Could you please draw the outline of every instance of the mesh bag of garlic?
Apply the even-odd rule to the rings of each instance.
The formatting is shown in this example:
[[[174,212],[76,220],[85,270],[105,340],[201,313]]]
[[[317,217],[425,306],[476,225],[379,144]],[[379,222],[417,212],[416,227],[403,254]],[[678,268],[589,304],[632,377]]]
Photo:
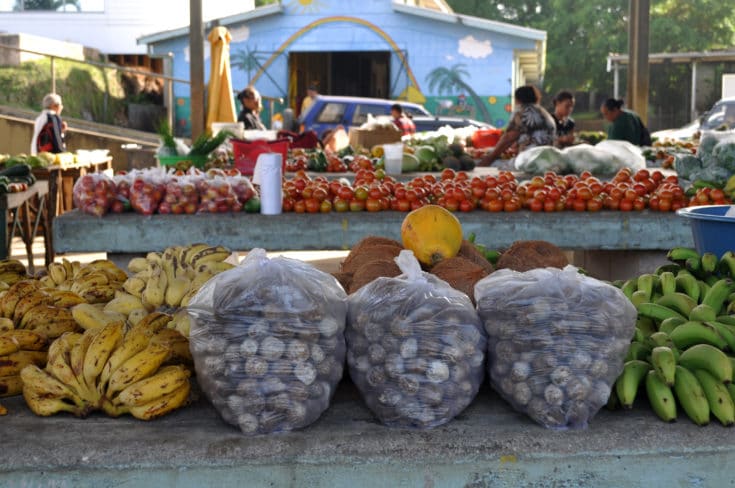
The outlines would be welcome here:
[[[412,252],[403,250],[395,260],[403,274],[393,278],[378,278],[348,297],[347,361],[351,377],[369,408],[380,421],[388,426],[426,429],[448,422],[468,406],[474,398],[484,377],[486,338],[479,317],[467,295],[450,287],[446,282],[422,271]]]
[[[622,370],[624,358],[634,332],[637,313],[634,307],[620,290],[604,282],[582,275],[571,265],[562,270],[554,268],[540,268],[524,272],[518,272],[507,269],[497,271],[476,284],[475,293],[478,311],[488,334],[488,371],[493,388],[518,411],[526,414],[539,424],[552,429],[586,428],[590,420],[608,400],[612,386]]]
[[[190,343],[198,380],[203,391],[225,421],[240,428],[244,434],[265,434],[302,428],[314,422],[328,407],[336,386],[342,376],[345,353],[346,294],[334,277],[300,261],[278,257],[270,260],[261,248],[251,251],[239,266],[218,275],[207,282],[190,303],[187,310],[191,318]]]

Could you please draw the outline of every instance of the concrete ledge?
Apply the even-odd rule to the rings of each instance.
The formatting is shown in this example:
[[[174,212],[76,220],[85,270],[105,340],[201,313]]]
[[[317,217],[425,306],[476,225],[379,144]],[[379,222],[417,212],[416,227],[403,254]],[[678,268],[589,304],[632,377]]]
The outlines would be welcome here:
[[[156,487],[246,486],[251,487],[387,487],[410,486],[437,487],[543,487],[672,486],[723,487],[732,485],[731,463],[735,461],[735,441],[732,431],[715,424],[700,429],[683,417],[675,424],[666,424],[657,419],[646,404],[631,411],[599,412],[588,430],[561,432],[546,430],[517,413],[485,387],[470,407],[455,420],[430,432],[386,428],[376,422],[347,380],[339,386],[332,406],[314,425],[297,432],[250,439],[220,420],[213,408],[203,400],[162,419],[146,423],[129,418],[111,419],[96,415],[83,421],[66,415],[47,418],[36,418],[18,397],[2,401],[11,413],[0,420],[4,442],[0,465],[0,487],[48,486],[101,488],[115,486]]]
[[[270,216],[242,213],[232,214],[166,215],[113,214],[100,218],[82,214],[76,210],[55,218],[53,227],[55,252],[145,253],[172,245],[185,245],[197,242],[225,245],[237,251],[260,247],[270,250],[348,249],[365,236],[372,235],[400,238],[400,226],[406,214],[398,212],[360,213],[339,213],[304,215],[292,213]],[[543,213],[520,212],[512,213],[477,212],[456,214],[462,223],[465,234],[476,233],[477,242],[492,248],[505,248],[517,240],[543,239],[569,250],[667,250],[676,246],[693,246],[693,239],[688,221],[672,213],[624,212],[579,213],[575,212]]]

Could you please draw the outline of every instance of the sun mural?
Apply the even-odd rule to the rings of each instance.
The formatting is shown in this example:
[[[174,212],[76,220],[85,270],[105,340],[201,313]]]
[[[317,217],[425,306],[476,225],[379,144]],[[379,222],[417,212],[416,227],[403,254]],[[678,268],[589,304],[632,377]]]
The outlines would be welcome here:
[[[290,8],[301,14],[314,13],[318,12],[326,6],[326,2],[323,0],[291,0],[285,4]]]

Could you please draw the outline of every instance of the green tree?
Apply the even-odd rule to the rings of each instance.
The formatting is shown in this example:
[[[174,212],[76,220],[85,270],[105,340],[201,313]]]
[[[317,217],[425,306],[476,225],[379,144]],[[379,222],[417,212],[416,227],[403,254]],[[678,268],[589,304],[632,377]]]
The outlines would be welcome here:
[[[79,0],[17,0],[14,9],[15,11],[28,10],[47,10],[56,11],[61,9],[66,5],[73,7],[78,11],[80,11]]]
[[[457,64],[449,68],[443,67],[436,68],[429,73],[426,78],[429,83],[429,88],[432,92],[436,89],[439,94],[459,92],[465,92],[469,95],[480,114],[481,120],[488,122],[492,119],[482,99],[465,80],[469,75],[463,64]]]

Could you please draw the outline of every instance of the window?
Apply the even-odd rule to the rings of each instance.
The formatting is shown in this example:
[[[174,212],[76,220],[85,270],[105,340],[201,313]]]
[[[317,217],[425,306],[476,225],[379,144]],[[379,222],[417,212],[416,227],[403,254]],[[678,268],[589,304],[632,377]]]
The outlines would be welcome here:
[[[346,104],[338,103],[326,103],[320,114],[319,114],[317,118],[317,122],[321,123],[325,123],[338,124],[342,122],[346,108]]]
[[[418,106],[408,105],[403,107],[403,111],[410,116],[415,116],[417,115],[422,116],[431,115],[424,107]]]
[[[359,104],[356,105],[352,121],[352,125],[361,125],[367,121],[367,115],[370,114],[373,116],[385,115],[389,113],[390,110],[388,105],[368,104]]]
[[[68,12],[103,12],[105,0],[0,0],[0,12],[9,12],[13,11],[18,12],[41,11]]]
[[[726,125],[729,127],[735,127],[735,102],[717,103],[706,116],[701,125],[703,129],[716,129],[722,125]]]

